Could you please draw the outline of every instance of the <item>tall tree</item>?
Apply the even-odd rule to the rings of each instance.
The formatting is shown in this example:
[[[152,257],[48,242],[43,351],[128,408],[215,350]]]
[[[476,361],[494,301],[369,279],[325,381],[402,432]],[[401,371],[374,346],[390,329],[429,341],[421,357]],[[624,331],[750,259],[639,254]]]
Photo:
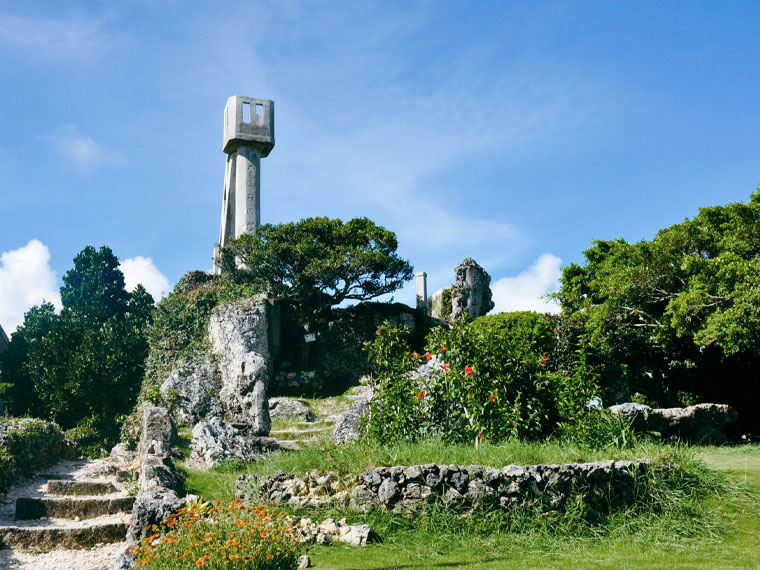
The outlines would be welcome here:
[[[34,307],[26,313],[23,324],[13,336],[9,349],[2,359],[3,376],[15,384],[15,413],[26,412],[53,419],[67,429],[87,421],[114,436],[116,415],[128,412],[134,404],[141,382],[147,349],[145,329],[152,316],[153,299],[141,285],[131,293],[125,291],[123,274],[118,268],[118,260],[109,248],[104,246],[98,250],[88,246],[75,257],[73,267],[63,278],[64,285],[61,289],[63,308],[58,316],[50,304]]]
[[[606,373],[609,386],[622,377],[632,390],[644,393],[663,405],[677,405],[697,400],[718,399],[741,407],[758,396],[757,382],[753,379],[760,369],[760,194],[759,188],[746,203],[734,203],[701,209],[694,218],[661,230],[652,240],[630,244],[623,240],[597,241],[585,252],[586,264],[572,264],[564,269],[561,288],[557,296],[565,312],[583,319]]]

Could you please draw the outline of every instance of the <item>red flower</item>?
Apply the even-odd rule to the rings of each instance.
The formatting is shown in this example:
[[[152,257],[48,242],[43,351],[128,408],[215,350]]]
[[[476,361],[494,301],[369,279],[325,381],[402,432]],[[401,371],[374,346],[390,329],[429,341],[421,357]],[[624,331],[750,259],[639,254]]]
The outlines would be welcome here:
[[[450,366],[448,363],[444,363],[442,367],[445,373],[449,372]]]
[[[472,368],[470,366],[466,366],[465,369],[465,374],[467,375],[471,375],[473,372]]]
[[[415,351],[413,351],[412,354],[414,358],[415,361],[418,360],[419,356],[417,352]]]
[[[478,439],[482,439],[484,436],[485,435],[481,432],[480,434],[479,432]]]
[[[418,398],[421,399],[425,397],[426,393],[424,391],[419,394],[418,393]]]
[[[446,351],[446,347],[442,345],[441,347],[441,351],[444,352]]]
[[[491,401],[495,401],[495,399],[494,395],[489,395],[488,398]]]
[[[425,356],[428,361],[432,360],[433,357],[432,356],[428,351],[427,353],[426,351]]]

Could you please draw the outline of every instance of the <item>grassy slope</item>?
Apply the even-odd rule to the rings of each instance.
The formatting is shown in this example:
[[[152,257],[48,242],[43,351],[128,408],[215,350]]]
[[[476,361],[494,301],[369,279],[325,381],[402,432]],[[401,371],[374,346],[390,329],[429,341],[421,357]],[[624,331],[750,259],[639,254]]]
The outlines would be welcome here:
[[[360,550],[336,545],[316,548],[311,552],[314,567],[328,569],[367,569],[382,570],[420,568],[476,568],[480,569],[537,568],[688,568],[760,568],[760,505],[753,503],[740,506],[714,505],[730,522],[731,533],[723,537],[704,536],[697,540],[687,539],[664,542],[653,539],[654,528],[647,532],[587,539],[559,539],[548,541],[544,538],[520,536],[510,537],[448,537],[444,543],[436,536],[418,532],[395,536],[384,544],[374,544]],[[700,452],[701,458],[713,467],[746,482],[754,491],[760,492],[760,447],[744,448],[707,448]]]

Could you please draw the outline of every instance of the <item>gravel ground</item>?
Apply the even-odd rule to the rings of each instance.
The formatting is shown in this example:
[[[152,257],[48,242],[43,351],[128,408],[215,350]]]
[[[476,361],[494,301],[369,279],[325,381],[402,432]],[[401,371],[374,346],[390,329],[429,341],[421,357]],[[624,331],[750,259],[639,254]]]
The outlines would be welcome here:
[[[89,550],[58,550],[46,553],[35,554],[31,552],[14,551],[6,549],[0,550],[0,569],[49,570],[103,570],[126,548],[127,542],[102,545]]]

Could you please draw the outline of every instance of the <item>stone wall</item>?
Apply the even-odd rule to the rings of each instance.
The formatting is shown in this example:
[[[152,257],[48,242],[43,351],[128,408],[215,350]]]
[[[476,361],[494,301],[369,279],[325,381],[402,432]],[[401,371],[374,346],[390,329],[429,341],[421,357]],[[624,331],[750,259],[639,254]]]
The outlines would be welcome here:
[[[594,509],[629,504],[635,496],[637,479],[644,477],[651,464],[646,460],[635,461],[612,461],[557,465],[507,466],[500,469],[490,467],[429,464],[409,466],[377,467],[356,476],[342,478],[331,472],[324,474],[312,472],[299,476],[280,471],[268,476],[258,478],[252,475],[242,475],[237,479],[236,496],[277,504],[322,506],[335,505],[365,512],[375,509],[397,512],[413,511],[435,501],[464,508],[509,508],[521,504],[538,503],[547,510],[562,511],[572,492],[580,493],[584,502]]]

